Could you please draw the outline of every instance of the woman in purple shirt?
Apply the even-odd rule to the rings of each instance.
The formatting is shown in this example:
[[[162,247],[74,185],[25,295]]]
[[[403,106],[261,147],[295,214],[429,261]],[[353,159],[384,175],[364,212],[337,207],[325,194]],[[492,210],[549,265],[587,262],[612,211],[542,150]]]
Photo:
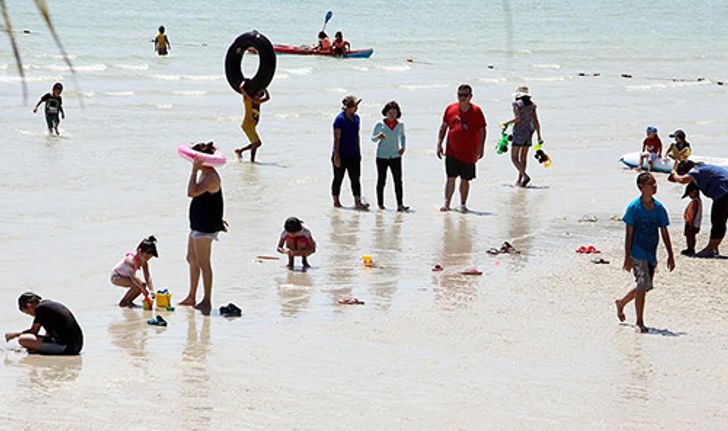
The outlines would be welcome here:
[[[728,170],[718,166],[703,164],[687,160],[677,164],[668,178],[669,181],[684,184],[695,183],[702,193],[713,200],[711,208],[711,230],[709,243],[703,250],[696,254],[697,257],[715,257],[719,255],[719,246],[726,233],[726,225],[728,221]]]

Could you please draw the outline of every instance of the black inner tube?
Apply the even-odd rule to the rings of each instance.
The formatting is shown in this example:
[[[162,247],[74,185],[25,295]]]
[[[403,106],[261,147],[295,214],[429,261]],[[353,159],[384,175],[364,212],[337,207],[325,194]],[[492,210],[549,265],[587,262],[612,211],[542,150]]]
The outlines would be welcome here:
[[[239,92],[239,88],[243,81],[247,79],[244,89],[248,94],[252,95],[266,88],[272,80],[276,66],[276,55],[271,42],[267,37],[254,30],[238,36],[228,49],[225,59],[225,71],[227,80],[234,91]],[[242,65],[243,57],[249,48],[254,48],[259,58],[259,66],[257,72],[252,78],[243,76]]]

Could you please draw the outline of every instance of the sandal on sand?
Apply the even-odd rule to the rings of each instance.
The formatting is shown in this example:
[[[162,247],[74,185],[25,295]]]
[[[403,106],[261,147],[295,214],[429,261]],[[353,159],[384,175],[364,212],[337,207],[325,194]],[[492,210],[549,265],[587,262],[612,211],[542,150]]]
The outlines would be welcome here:
[[[704,250],[700,252],[699,252],[694,255],[694,257],[703,258],[714,258],[720,255],[717,252],[708,250]]]
[[[596,259],[592,260],[592,263],[597,264],[609,264],[610,262],[602,258],[598,259]]]
[[[166,327],[168,323],[167,322],[164,318],[158,315],[156,317],[148,320],[147,323],[150,325],[155,326]]]
[[[226,306],[221,306],[219,310],[221,315],[224,317],[241,317],[242,313],[242,310],[234,304],[230,303]]]
[[[463,275],[479,276],[483,274],[483,272],[475,268],[470,268],[460,273]]]
[[[438,272],[443,271],[444,268],[439,264],[437,264],[433,266],[432,271],[434,272]]]

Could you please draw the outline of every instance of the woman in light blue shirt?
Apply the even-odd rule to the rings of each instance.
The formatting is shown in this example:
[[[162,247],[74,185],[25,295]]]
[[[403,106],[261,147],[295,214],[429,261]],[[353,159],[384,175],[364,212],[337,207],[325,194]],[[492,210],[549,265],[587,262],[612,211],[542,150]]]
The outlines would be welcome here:
[[[401,111],[397,102],[391,101],[386,104],[382,110],[382,114],[385,118],[374,126],[372,137],[372,141],[378,144],[376,162],[378,174],[377,187],[377,193],[378,205],[381,210],[385,210],[384,201],[384,190],[386,182],[387,171],[388,167],[392,172],[395,185],[395,191],[397,202],[397,211],[404,212],[410,209],[403,202],[402,169],[401,158],[405,151],[405,137],[404,124],[398,120],[401,116]]]

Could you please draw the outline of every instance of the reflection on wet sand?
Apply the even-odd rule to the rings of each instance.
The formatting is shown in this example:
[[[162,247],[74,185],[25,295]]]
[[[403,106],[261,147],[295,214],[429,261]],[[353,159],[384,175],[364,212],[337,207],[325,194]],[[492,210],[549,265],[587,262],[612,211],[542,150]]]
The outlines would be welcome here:
[[[474,264],[473,247],[473,239],[475,232],[470,223],[474,218],[452,214],[445,214],[443,218],[443,228],[442,247],[440,264],[446,269],[442,272],[433,273],[435,288],[435,303],[444,310],[449,310],[466,307],[472,304],[477,297],[480,277],[462,275],[461,272]]]
[[[510,195],[507,206],[508,216],[501,219],[505,226],[507,237],[503,238],[503,241],[509,241],[515,248],[521,252],[516,259],[504,259],[510,269],[517,270],[522,269],[528,262],[529,253],[531,253],[536,229],[540,220],[538,216],[539,208],[541,202],[544,198],[544,193],[535,193],[531,190],[522,188],[516,188]]]
[[[396,212],[394,220],[379,211],[376,215],[373,239],[373,252],[377,256],[378,264],[376,271],[376,281],[369,284],[369,290],[373,299],[372,303],[377,309],[387,310],[391,307],[392,298],[396,292],[398,286],[400,273],[398,258],[401,252],[401,230],[404,219],[404,214]]]
[[[146,319],[152,316],[152,312],[142,312],[137,309],[124,308],[120,310],[121,314],[123,320],[110,323],[108,327],[108,331],[111,342],[125,351],[131,356],[140,358],[145,356],[147,343],[149,339],[149,332],[150,327],[146,324]]]
[[[208,369],[207,357],[210,346],[211,317],[198,316],[195,310],[186,307],[185,310],[188,327],[185,347],[182,352],[180,365],[182,376],[181,387],[182,406],[180,413],[185,424],[208,429],[213,418],[214,408],[213,402],[215,398],[211,392],[211,384]],[[198,333],[198,323],[200,327]]]
[[[53,389],[65,383],[73,382],[77,380],[80,374],[83,363],[82,355],[70,356],[57,356],[25,355],[17,361],[12,361],[6,358],[5,365],[17,367],[27,371],[30,387],[43,392],[48,389]]]
[[[346,212],[339,210],[333,210],[331,216],[331,222],[327,247],[332,255],[325,261],[332,262],[345,262],[340,266],[332,264],[327,267],[329,272],[328,283],[332,303],[337,305],[337,298],[351,294],[354,275],[353,271],[359,267],[358,255],[359,249],[359,231],[361,214],[356,211]],[[340,307],[335,307],[335,311],[340,311]]]
[[[296,271],[287,271],[285,279],[277,278],[279,299],[281,308],[281,315],[285,317],[294,317],[301,311],[309,307],[311,296],[311,289],[313,286],[313,282],[309,273]]]

